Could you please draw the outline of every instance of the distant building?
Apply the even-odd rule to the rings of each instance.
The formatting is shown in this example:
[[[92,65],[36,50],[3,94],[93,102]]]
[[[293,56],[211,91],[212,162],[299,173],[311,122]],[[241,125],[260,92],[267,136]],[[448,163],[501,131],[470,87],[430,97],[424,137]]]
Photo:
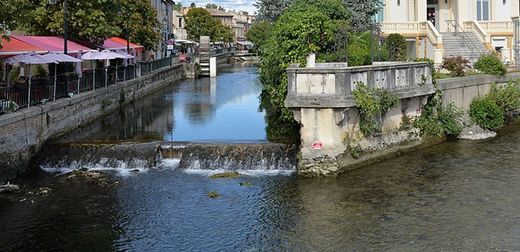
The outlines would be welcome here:
[[[233,29],[234,35],[234,42],[238,41],[245,40],[245,35],[252,24],[254,20],[254,16],[249,15],[248,12],[240,11],[231,11],[227,12],[215,9],[211,9],[205,8],[211,14],[213,18],[220,21],[224,25]],[[190,8],[182,8],[182,11],[173,11],[173,32],[176,39],[187,40],[187,33],[185,29],[186,21],[185,17],[188,12]]]
[[[157,16],[158,20],[161,25],[161,30],[159,31],[161,35],[161,40],[157,48],[157,51],[154,56],[158,59],[167,56],[167,47],[168,41],[172,38],[174,33],[173,18],[173,7],[175,3],[171,0],[151,0],[152,4],[155,8],[157,12]]]
[[[442,62],[443,57],[456,56],[462,56],[475,58],[475,49],[467,51],[463,45],[473,43],[477,49],[481,47],[486,52],[500,51],[505,61],[511,61],[514,56],[514,43],[513,38],[514,32],[512,18],[519,16],[519,0],[383,0],[385,6],[377,16],[377,21],[381,22],[383,35],[394,33],[402,34],[407,40],[409,57],[427,57],[435,60],[437,64]]]

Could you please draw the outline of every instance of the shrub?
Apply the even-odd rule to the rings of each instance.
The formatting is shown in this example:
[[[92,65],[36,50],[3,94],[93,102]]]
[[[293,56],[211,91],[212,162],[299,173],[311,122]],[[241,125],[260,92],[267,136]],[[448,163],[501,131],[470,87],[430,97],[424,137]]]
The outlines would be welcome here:
[[[488,54],[486,55],[481,55],[477,62],[474,64],[474,68],[485,74],[498,75],[504,75],[508,72],[506,67],[502,62],[497,54]]]
[[[511,82],[506,85],[502,86],[495,85],[497,84],[492,85],[490,93],[488,94],[489,98],[493,100],[504,113],[506,115],[510,114],[514,112],[520,108],[520,89],[517,84]]]
[[[465,59],[460,56],[456,56],[458,57],[445,58],[441,67],[444,69],[448,70],[450,72],[450,76],[455,77],[459,77],[464,76],[465,72],[465,68],[466,69],[470,67],[469,62],[469,60]]]
[[[495,103],[495,101],[488,96],[485,97],[475,98],[470,105],[470,117],[482,128],[491,130],[495,130],[503,126],[504,122],[504,113],[500,107]]]
[[[375,133],[380,131],[380,125],[373,119],[377,116],[381,117],[385,115],[389,109],[395,106],[398,102],[398,98],[396,94],[388,90],[379,88],[371,88],[361,82],[357,84],[357,88],[353,92],[354,99],[360,112],[359,117],[360,118],[359,125],[361,132],[365,135],[372,135]]]
[[[406,60],[407,56],[407,50],[405,38],[400,34],[395,34],[395,33],[389,35],[384,42],[384,48],[388,51],[389,55],[389,60],[392,61],[402,61]]]
[[[424,106],[421,115],[413,122],[413,126],[419,130],[419,136],[426,137],[435,138],[444,136],[455,137],[459,135],[463,128],[462,119],[463,113],[461,109],[452,104],[442,108],[442,104],[436,104],[431,102]]]

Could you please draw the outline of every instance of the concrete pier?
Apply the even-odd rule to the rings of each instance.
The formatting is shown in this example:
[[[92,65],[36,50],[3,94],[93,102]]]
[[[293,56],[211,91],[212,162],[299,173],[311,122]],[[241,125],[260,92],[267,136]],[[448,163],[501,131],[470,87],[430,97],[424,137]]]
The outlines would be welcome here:
[[[359,67],[348,67],[343,63],[328,63],[322,64],[316,63],[312,62],[306,67],[295,65],[288,67],[288,92],[285,104],[294,114],[295,119],[301,123],[301,156],[298,169],[300,174],[306,176],[333,176],[348,168],[338,165],[338,158],[346,152],[348,144],[354,143],[365,151],[377,151],[389,146],[412,140],[409,132],[399,132],[403,116],[412,117],[420,115],[422,105],[426,103],[427,97],[435,93],[430,65],[423,63],[384,63]],[[370,87],[392,90],[399,98],[398,104],[392,108],[381,118],[382,132],[379,137],[366,137],[361,134],[358,124],[358,112],[352,92],[360,82]]]

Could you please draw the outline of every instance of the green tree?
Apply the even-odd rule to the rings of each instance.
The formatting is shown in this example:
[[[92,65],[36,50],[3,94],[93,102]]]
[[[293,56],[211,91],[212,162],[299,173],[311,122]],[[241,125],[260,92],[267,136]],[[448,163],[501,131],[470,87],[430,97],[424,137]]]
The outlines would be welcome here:
[[[268,38],[270,31],[272,27],[271,23],[270,23],[266,21],[259,21],[252,26],[245,35],[247,39],[253,43],[254,43],[254,46],[253,50],[258,52],[260,46],[264,44]]]
[[[121,33],[121,29],[116,24],[119,5],[116,0],[106,0],[102,1],[96,0],[86,0],[82,1],[75,1],[73,4],[69,2],[67,7],[68,13],[68,38],[88,41],[96,45],[102,44],[105,38],[117,35]],[[59,0],[55,6],[49,4],[47,0],[21,0],[20,7],[25,15],[21,15],[20,22],[21,28],[28,33],[36,35],[63,35],[63,23],[64,19],[63,8],[63,1]]]
[[[208,11],[202,8],[193,8],[188,11],[186,18],[186,24],[185,28],[188,34],[188,38],[192,40],[198,41],[201,36],[210,36],[212,41],[218,41],[231,42],[233,38],[233,32],[230,27],[225,26],[218,20],[214,19]]]
[[[17,6],[18,4],[17,0],[3,0],[2,6],[0,9],[0,37],[6,39],[8,39],[8,33],[13,30],[15,29],[18,10]],[[2,42],[0,39],[0,48],[2,48]]]
[[[344,17],[337,13],[346,13],[345,7],[337,0],[316,1],[304,0],[297,0],[288,10],[278,18],[271,31],[269,37],[261,47],[261,72],[260,77],[263,87],[261,98],[261,107],[266,110],[268,119],[268,137],[272,140],[278,141],[277,137],[294,135],[294,130],[300,129],[294,120],[292,113],[283,106],[287,92],[287,79],[286,68],[293,63],[306,64],[306,57],[311,53],[318,53],[318,60],[323,60],[324,56],[334,50],[335,34],[337,29],[335,17]],[[327,4],[337,6],[338,10],[328,11],[326,15],[320,8]]]
[[[293,1],[294,0],[257,0],[255,4],[254,5],[258,10],[258,19],[270,22],[272,22],[276,21],[279,16],[286,10]]]
[[[190,5],[190,8],[195,8],[196,6],[196,4],[192,2]]]
[[[389,56],[389,60],[394,61],[402,61],[406,60],[407,56],[407,51],[405,38],[402,35],[393,33],[395,34],[390,34],[386,39],[384,43],[384,47],[388,52]]]
[[[183,6],[181,2],[180,1],[178,2],[174,5],[174,9],[175,11],[179,11],[179,12],[181,11]]]
[[[355,32],[362,32],[376,28],[377,28],[374,21],[374,17],[382,8],[382,0],[343,0],[347,7],[351,15],[351,20],[352,30]]]
[[[157,14],[155,8],[152,6],[150,1],[123,0],[120,18],[118,19],[117,24],[121,28],[122,32],[118,35],[121,37],[126,38],[126,31],[127,23],[130,37],[130,41],[143,45],[147,49],[152,50],[156,48],[160,39],[159,29],[162,27],[157,19]]]

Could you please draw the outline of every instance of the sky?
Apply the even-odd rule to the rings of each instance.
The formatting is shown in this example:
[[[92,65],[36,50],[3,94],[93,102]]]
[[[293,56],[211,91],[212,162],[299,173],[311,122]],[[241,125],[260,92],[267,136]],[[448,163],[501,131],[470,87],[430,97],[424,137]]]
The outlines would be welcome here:
[[[227,10],[238,10],[247,11],[251,14],[254,14],[256,8],[252,5],[255,3],[255,0],[211,0],[213,1],[207,0],[180,0],[183,6],[189,6],[192,2],[196,4],[197,6],[202,7],[209,3],[213,3],[217,5],[219,5],[223,7]],[[173,2],[179,2],[179,0],[175,1]]]

